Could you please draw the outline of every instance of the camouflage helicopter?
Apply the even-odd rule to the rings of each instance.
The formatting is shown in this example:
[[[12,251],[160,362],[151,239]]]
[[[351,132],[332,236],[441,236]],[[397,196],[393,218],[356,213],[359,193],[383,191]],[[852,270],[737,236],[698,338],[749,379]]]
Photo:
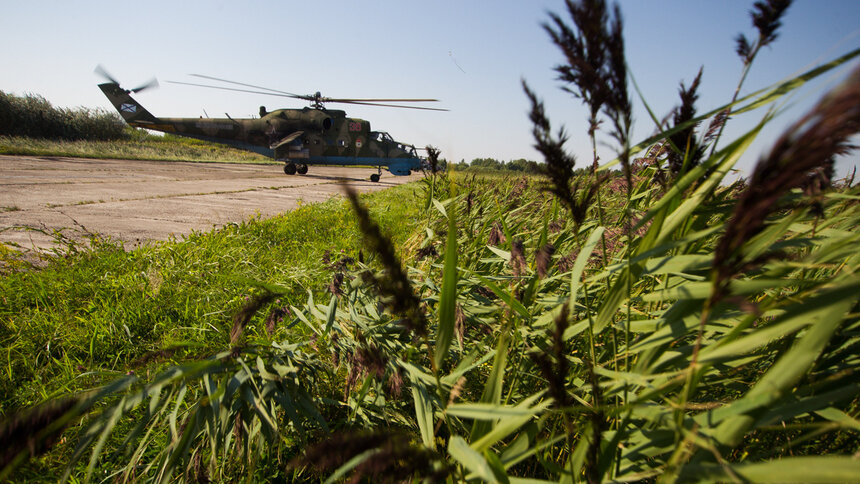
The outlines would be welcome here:
[[[135,89],[126,90],[99,65],[95,72],[109,80],[98,86],[130,126],[230,145],[240,149],[252,151],[284,162],[284,174],[307,174],[309,165],[368,165],[377,167],[377,173],[371,175],[370,180],[378,183],[384,166],[392,175],[405,176],[422,168],[424,162],[413,145],[396,141],[385,131],[372,131],[368,120],[347,117],[344,111],[324,108],[324,103],[340,103],[438,111],[447,111],[446,109],[412,106],[390,103],[437,102],[437,99],[353,99],[324,97],[318,92],[312,95],[299,95],[213,77],[191,74],[197,77],[250,88],[255,90],[172,81],[167,82],[194,86],[285,97],[310,101],[310,107],[267,111],[264,105],[260,107],[259,118],[235,119],[226,114],[227,118],[167,118],[154,116],[129,95],[159,85],[155,79]]]

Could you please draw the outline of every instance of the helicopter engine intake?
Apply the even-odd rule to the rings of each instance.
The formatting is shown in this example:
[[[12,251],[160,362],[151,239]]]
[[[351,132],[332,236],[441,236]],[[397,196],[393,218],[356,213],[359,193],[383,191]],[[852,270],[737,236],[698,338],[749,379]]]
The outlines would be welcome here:
[[[308,117],[314,127],[320,131],[326,131],[332,128],[333,124],[332,118],[322,112],[318,111],[308,112]]]

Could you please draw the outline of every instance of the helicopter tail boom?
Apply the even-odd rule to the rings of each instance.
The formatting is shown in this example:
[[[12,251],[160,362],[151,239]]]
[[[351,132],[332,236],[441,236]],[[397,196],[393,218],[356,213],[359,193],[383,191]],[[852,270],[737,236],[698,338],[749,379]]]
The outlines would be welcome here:
[[[110,82],[108,83],[100,84],[99,87],[127,123],[132,126],[139,127],[148,127],[159,122],[159,120],[140,105],[137,101],[132,98],[126,90],[121,88],[117,83]]]

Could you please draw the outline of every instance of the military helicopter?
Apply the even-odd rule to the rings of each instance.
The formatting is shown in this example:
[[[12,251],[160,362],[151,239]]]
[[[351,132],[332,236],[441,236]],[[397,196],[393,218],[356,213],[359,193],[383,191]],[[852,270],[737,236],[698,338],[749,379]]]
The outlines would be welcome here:
[[[310,102],[310,106],[300,109],[279,109],[268,112],[264,106],[260,107],[259,118],[235,119],[226,114],[227,118],[167,118],[154,116],[129,95],[159,85],[155,79],[135,89],[126,90],[100,65],[94,71],[108,80],[98,86],[130,126],[230,145],[240,149],[252,151],[284,162],[284,173],[288,175],[306,175],[309,165],[368,165],[377,167],[377,173],[370,175],[371,181],[378,182],[384,166],[392,175],[407,176],[413,171],[422,169],[424,162],[413,145],[396,141],[387,132],[371,130],[370,123],[363,119],[347,117],[344,111],[325,108],[325,103],[339,103],[437,111],[447,111],[446,109],[404,105],[392,103],[439,102],[435,99],[357,99],[324,97],[318,92],[311,95],[300,95],[193,73],[192,76],[244,87],[240,88],[172,81],[168,82],[193,86],[302,99]]]

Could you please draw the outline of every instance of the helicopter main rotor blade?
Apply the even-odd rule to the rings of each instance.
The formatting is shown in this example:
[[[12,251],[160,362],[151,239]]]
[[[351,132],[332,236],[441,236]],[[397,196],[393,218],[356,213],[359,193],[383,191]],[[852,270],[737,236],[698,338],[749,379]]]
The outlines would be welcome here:
[[[313,95],[300,95],[261,86],[254,85],[201,74],[189,74],[192,76],[231,84],[259,89],[290,96],[297,98],[309,100],[314,100],[317,98]],[[322,97],[321,102],[347,102],[351,101],[368,102],[438,102],[438,99],[400,99],[378,98],[334,98]]]
[[[421,110],[438,111],[449,111],[448,109],[413,106],[406,106],[402,105],[390,104],[367,102],[360,101],[340,100],[329,100],[325,102],[333,102],[358,105],[377,106],[398,108],[409,109]]]
[[[373,98],[331,98],[326,97],[322,98],[322,102],[343,102],[347,103],[352,102],[439,102],[439,99],[397,99],[381,98],[377,99]]]
[[[437,102],[440,100],[427,98],[427,99],[406,98],[398,99],[370,99],[332,98],[310,95],[300,95],[253,85],[236,82],[198,74],[190,74],[193,76],[220,81],[257,89],[263,89],[263,91],[236,88],[203,84],[167,80],[168,83],[223,90],[273,96],[292,98],[312,101],[319,103],[340,103],[362,105],[424,110],[435,111],[450,111],[447,109],[413,106],[407,106],[395,104],[387,104],[390,102]]]
[[[307,96],[300,95],[278,90],[273,89],[261,86],[259,86],[228,80],[211,76],[204,75],[198,74],[189,74],[192,76],[212,80],[248,87],[254,88],[281,94],[297,98],[307,98]]]
[[[272,96],[295,98],[302,99],[306,99],[306,97],[287,93],[280,93],[257,91],[226,87],[184,82],[178,81],[173,81],[167,80],[168,83],[185,85],[199,87],[232,91],[258,94]]]

